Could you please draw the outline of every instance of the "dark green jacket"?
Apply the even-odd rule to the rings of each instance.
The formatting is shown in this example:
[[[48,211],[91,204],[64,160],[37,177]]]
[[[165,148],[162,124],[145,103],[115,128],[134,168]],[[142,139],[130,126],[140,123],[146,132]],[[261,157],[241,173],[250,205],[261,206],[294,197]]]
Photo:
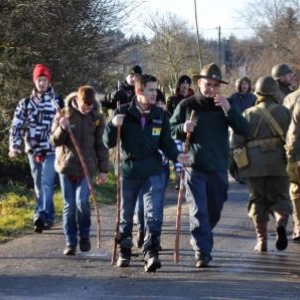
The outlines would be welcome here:
[[[247,134],[248,130],[248,124],[245,118],[232,107],[228,112],[226,116],[222,109],[222,108],[215,106],[213,98],[206,98],[198,92],[196,95],[185,99],[178,105],[170,121],[172,133],[173,137],[185,141],[186,135],[183,130],[184,122],[190,118],[192,109],[196,111],[196,119],[197,125],[191,135],[190,153],[194,156],[195,162],[191,167],[199,171],[216,171],[227,170],[229,166],[229,135],[228,130],[230,126],[235,132],[242,134]]]
[[[132,102],[132,103],[121,106],[120,111],[116,110],[114,114],[125,114],[124,122],[121,128],[121,175],[126,178],[143,179],[155,175],[161,174],[162,170],[162,157],[158,150],[159,148],[170,159],[176,161],[179,153],[175,143],[171,138],[170,127],[167,113],[160,108],[152,105],[144,130],[142,127],[140,119],[141,119],[141,113],[136,106],[136,97]],[[113,126],[111,120],[106,126],[103,137],[104,144],[109,148],[115,147],[117,142],[117,128]]]

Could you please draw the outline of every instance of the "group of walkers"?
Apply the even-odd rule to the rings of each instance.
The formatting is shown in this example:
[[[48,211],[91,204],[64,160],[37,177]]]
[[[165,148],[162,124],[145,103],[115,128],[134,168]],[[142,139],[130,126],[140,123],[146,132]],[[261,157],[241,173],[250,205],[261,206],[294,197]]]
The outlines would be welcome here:
[[[249,190],[248,216],[253,221],[257,236],[257,240],[254,250],[262,252],[267,251],[267,225],[270,215],[275,217],[277,234],[276,247],[280,251],[286,249],[288,242],[286,230],[289,215],[293,213],[295,226],[293,240],[300,241],[300,177],[299,173],[300,159],[300,130],[298,124],[300,117],[299,91],[290,94],[293,77],[291,68],[285,64],[275,65],[270,76],[259,77],[255,85],[255,94],[252,93],[251,80],[245,76],[236,81],[236,91],[228,99],[222,94],[221,84],[229,84],[223,78],[219,67],[213,63],[203,67],[193,79],[197,81],[197,86],[193,87],[191,78],[185,74],[180,77],[174,95],[167,100],[159,89],[156,77],[142,73],[142,68],[137,65],[129,69],[124,80],[113,93],[97,94],[90,85],[81,86],[62,101],[56,96],[51,84],[51,73],[45,65],[37,64],[33,71],[34,90],[30,96],[21,100],[16,108],[10,133],[9,157],[13,158],[20,153],[23,137],[34,184],[37,201],[34,217],[34,231],[40,233],[52,227],[55,219],[55,211],[53,203],[53,189],[56,171],[59,175],[64,205],[63,212],[63,224],[66,246],[63,253],[67,255],[75,255],[78,243],[81,251],[85,252],[91,249],[90,235],[91,217],[89,198],[90,188],[71,136],[71,132],[77,141],[90,176],[98,175],[97,183],[104,184],[109,168],[109,149],[120,145],[120,161],[114,162],[120,166],[120,213],[117,267],[129,267],[132,258],[134,216],[136,212],[138,223],[137,245],[143,252],[145,272],[154,272],[162,266],[159,256],[163,219],[164,198],[170,172],[169,159],[173,162],[176,175],[176,185],[178,189],[181,172],[185,171],[184,184],[186,191],[186,200],[189,206],[190,242],[195,255],[195,266],[199,268],[208,267],[212,259],[213,239],[213,230],[220,219],[229,188],[228,171],[240,182],[246,182]],[[107,123],[100,111],[100,107],[115,110]],[[186,136],[190,136],[188,153],[182,151]]]

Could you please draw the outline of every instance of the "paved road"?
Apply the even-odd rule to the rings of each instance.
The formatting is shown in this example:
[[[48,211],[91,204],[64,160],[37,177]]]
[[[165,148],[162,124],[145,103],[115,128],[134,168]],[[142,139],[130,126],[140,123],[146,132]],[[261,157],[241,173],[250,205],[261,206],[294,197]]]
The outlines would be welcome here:
[[[255,234],[251,223],[246,216],[247,196],[246,186],[231,182],[229,197],[224,209],[221,220],[215,231],[215,243],[211,268],[198,270],[194,268],[194,262],[193,253],[189,244],[188,212],[186,203],[183,208],[182,221],[182,231],[180,243],[180,261],[176,266],[173,262],[174,228],[176,211],[176,195],[171,188],[168,192],[165,211],[165,218],[162,242],[163,249],[161,253],[162,267],[158,272],[150,274],[144,273],[141,252],[135,249],[132,267],[124,269],[120,269],[110,266],[110,255],[114,224],[114,207],[106,206],[101,208],[102,227],[102,244],[101,249],[96,249],[96,231],[93,231],[93,249],[89,254],[79,253],[74,257],[66,257],[62,255],[64,241],[61,224],[57,224],[54,229],[41,234],[29,233],[10,242],[0,245],[0,299],[9,300],[28,299],[32,300],[63,299],[202,299],[300,299],[300,244],[290,243],[286,251],[280,252],[275,249],[275,228],[274,221],[270,221],[269,246],[269,252],[262,254],[254,252]],[[290,221],[289,230],[293,227]]]

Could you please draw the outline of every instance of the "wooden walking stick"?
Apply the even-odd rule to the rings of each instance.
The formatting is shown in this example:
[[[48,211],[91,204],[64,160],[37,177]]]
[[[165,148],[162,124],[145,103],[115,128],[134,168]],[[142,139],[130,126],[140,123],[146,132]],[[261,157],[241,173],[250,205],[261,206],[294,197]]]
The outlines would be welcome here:
[[[121,142],[121,126],[117,126],[117,156],[116,160],[117,166],[117,188],[116,215],[115,230],[113,248],[112,250],[111,265],[115,264],[117,249],[118,240],[119,236],[120,214],[121,198],[121,193],[120,172],[120,162]],[[120,112],[120,103],[118,100],[117,105],[117,111]]]
[[[74,146],[78,157],[80,161],[81,166],[83,170],[84,175],[86,179],[87,183],[94,206],[94,207],[96,214],[97,227],[98,231],[97,236],[97,248],[101,249],[100,248],[101,234],[101,225],[99,211],[98,204],[96,200],[96,195],[88,169],[82,154],[82,152],[76,139],[70,127],[68,127],[67,131]],[[57,111],[63,118],[64,114],[57,103],[53,99],[52,101]]]
[[[178,194],[177,209],[176,217],[175,238],[174,260],[175,264],[179,262],[179,241],[180,237],[181,217],[181,211],[185,188],[184,184],[184,180],[185,176],[184,167],[183,167],[180,178],[180,186]],[[184,153],[188,153],[190,145],[191,132],[187,132],[184,147]],[[196,114],[195,110],[192,110],[190,117],[190,121],[194,121],[195,119],[195,114]]]

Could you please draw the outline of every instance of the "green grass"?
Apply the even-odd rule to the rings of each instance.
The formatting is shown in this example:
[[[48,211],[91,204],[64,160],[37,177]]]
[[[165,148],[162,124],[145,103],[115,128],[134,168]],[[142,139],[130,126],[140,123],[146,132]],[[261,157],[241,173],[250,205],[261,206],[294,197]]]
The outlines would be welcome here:
[[[11,184],[7,185],[0,185],[0,242],[4,242],[13,238],[32,229],[33,227],[32,223],[34,210],[36,202],[35,199],[34,191],[18,184],[14,185]],[[116,182],[114,174],[110,172],[106,183],[100,186],[94,185],[97,201],[101,204],[111,204],[115,203],[116,193]],[[61,193],[59,188],[57,188],[54,195],[54,199],[56,214],[56,220],[61,220],[63,205]],[[93,209],[93,204],[91,206]]]

